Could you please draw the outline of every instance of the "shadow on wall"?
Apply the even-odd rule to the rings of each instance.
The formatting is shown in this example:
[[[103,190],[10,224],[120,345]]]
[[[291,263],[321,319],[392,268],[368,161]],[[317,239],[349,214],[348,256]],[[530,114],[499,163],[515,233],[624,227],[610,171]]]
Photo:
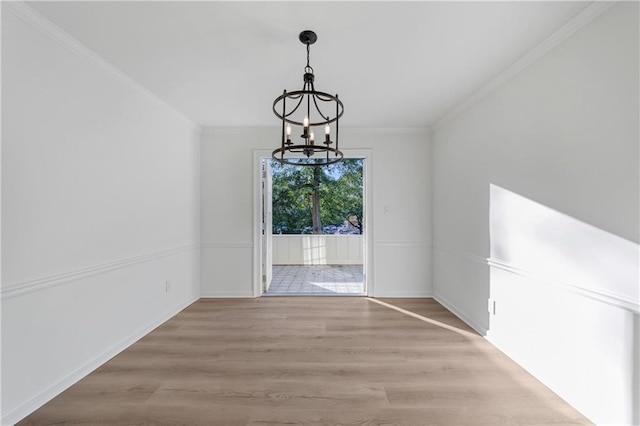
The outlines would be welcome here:
[[[639,245],[580,221],[508,190],[492,184],[490,188],[490,297],[489,302],[490,322],[487,337],[502,350],[597,424],[638,424],[640,417],[638,403],[640,397],[639,348]]]

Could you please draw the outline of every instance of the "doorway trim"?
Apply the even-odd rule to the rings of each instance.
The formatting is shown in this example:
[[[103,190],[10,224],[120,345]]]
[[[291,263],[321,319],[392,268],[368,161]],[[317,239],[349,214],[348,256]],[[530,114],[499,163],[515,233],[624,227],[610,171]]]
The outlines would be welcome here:
[[[374,291],[373,262],[374,258],[373,245],[373,178],[373,154],[371,149],[359,149],[347,150],[343,149],[344,158],[364,158],[363,176],[364,184],[363,194],[364,198],[364,250],[363,263],[366,291],[367,296],[372,296]],[[262,159],[272,159],[272,150],[257,149],[253,151],[253,165],[254,185],[253,208],[254,217],[253,230],[253,296],[259,298],[262,294],[262,257],[263,249],[262,226],[263,215],[262,202]]]

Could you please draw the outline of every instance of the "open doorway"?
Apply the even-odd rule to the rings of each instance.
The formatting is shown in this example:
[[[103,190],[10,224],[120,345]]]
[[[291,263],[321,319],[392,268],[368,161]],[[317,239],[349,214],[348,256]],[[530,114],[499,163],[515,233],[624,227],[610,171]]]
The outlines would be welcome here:
[[[268,158],[260,158],[260,254],[260,295],[367,295],[367,252],[366,177],[367,159],[363,157],[353,157],[331,166],[316,167],[283,165]]]

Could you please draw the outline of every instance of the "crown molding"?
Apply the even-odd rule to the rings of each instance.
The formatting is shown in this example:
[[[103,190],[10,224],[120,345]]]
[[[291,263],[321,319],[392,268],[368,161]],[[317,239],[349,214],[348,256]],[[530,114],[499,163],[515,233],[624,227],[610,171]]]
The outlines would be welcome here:
[[[122,83],[126,86],[143,94],[153,101],[168,109],[169,111],[188,123],[193,130],[199,133],[201,132],[201,126],[196,123],[174,107],[159,97],[126,74],[79,41],[43,16],[34,9],[21,0],[14,1],[2,1],[2,10],[8,12],[22,20],[65,48],[80,57],[91,63],[104,71]]]
[[[431,130],[430,126],[418,127],[351,127],[341,126],[340,131],[349,134],[354,134],[373,135],[377,134],[388,135],[423,135],[430,134]]]
[[[340,133],[371,135],[379,134],[390,135],[425,135],[430,134],[432,128],[427,126],[421,127],[356,127],[340,126]],[[202,134],[244,134],[250,132],[262,132],[266,131],[279,133],[280,129],[276,126],[234,127],[227,127],[205,126],[202,129]]]
[[[553,33],[536,47],[490,81],[484,86],[444,115],[431,126],[434,131],[438,129],[478,102],[501,86],[542,57],[555,47],[610,8],[617,0],[612,1],[594,1],[578,14]]]

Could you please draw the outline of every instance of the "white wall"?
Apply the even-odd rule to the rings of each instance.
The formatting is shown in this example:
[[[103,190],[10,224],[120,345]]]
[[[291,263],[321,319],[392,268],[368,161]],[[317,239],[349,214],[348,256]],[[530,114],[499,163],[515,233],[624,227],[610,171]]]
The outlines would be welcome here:
[[[470,108],[433,130],[433,189],[434,291],[437,298],[481,332],[488,331],[489,339],[586,415],[599,424],[627,424],[638,421],[638,270],[639,164],[638,3],[621,1]]]
[[[361,130],[341,128],[341,148],[345,150],[369,150],[372,154],[368,166],[372,168],[372,182],[368,182],[373,202],[373,211],[366,216],[373,224],[372,276],[368,277],[373,296],[426,296],[431,294],[430,249],[431,245],[430,166],[431,147],[428,134],[424,130],[402,129],[381,129]],[[252,297],[254,287],[253,260],[254,192],[254,150],[273,150],[279,141],[279,127],[265,129],[205,129],[202,136],[201,157],[202,182],[201,191],[201,223],[203,248],[201,261],[202,295],[206,297]],[[344,121],[349,120],[345,113]]]
[[[2,424],[14,423],[196,299],[199,291],[199,129],[191,123],[62,32],[32,13],[26,5],[2,2]],[[166,280],[172,283],[166,292]]]

